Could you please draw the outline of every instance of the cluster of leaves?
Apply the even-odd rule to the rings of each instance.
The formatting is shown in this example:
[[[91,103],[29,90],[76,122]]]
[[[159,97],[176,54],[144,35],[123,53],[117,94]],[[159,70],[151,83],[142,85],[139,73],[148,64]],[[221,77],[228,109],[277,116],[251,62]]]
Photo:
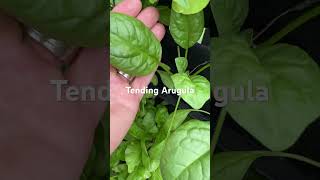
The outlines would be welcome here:
[[[115,67],[129,74],[137,76],[148,74],[157,69],[158,65],[164,70],[157,70],[158,74],[164,85],[171,89],[194,89],[194,94],[186,93],[180,95],[176,105],[175,110],[169,113],[165,102],[159,103],[155,103],[155,96],[148,94],[145,95],[141,102],[139,111],[132,126],[129,131],[125,139],[112,155],[110,164],[111,170],[111,179],[118,180],[126,179],[131,180],[139,180],[150,179],[157,180],[168,179],[172,180],[177,179],[210,179],[210,123],[188,118],[189,113],[193,111],[203,112],[208,114],[210,113],[200,110],[210,97],[210,82],[204,77],[198,74],[202,71],[191,74],[188,70],[188,48],[194,46],[201,37],[204,30],[204,19],[203,10],[208,4],[210,0],[200,1],[187,1],[173,0],[172,5],[172,11],[169,7],[161,6],[157,6],[157,1],[149,0],[143,1],[144,6],[154,5],[159,9],[162,23],[169,26],[170,32],[178,46],[178,52],[179,56],[175,60],[178,72],[173,73],[168,65],[160,63],[161,51],[161,46],[152,33],[139,21],[122,14],[115,13],[111,13],[110,30],[111,34],[110,38],[111,44],[111,64]],[[194,109],[179,109],[179,104],[182,99]],[[180,47],[185,48],[185,56],[181,58],[180,53]],[[154,75],[153,83],[156,85],[158,81],[158,76]]]
[[[217,27],[219,33],[218,37],[213,38],[211,43],[212,47],[212,61],[214,65],[214,75],[213,79],[215,87],[228,87],[238,89],[250,80],[257,86],[263,86],[268,88],[269,92],[268,102],[255,102],[248,99],[241,101],[230,101],[223,110],[229,113],[235,121],[270,150],[270,152],[261,152],[257,151],[249,152],[228,152],[218,153],[213,156],[214,167],[213,168],[213,178],[221,180],[241,180],[252,163],[256,159],[263,156],[272,156],[274,151],[282,151],[286,150],[294,144],[304,131],[320,114],[320,98],[318,94],[320,91],[320,74],[319,67],[305,51],[293,45],[285,44],[264,43],[260,45],[253,44],[253,30],[240,30],[247,16],[249,9],[249,0],[214,0],[211,4],[213,14]],[[298,158],[282,154],[285,156],[306,161],[305,158]],[[279,156],[278,152],[273,155]],[[220,120],[224,121],[223,116]],[[222,112],[222,116],[226,114]]]

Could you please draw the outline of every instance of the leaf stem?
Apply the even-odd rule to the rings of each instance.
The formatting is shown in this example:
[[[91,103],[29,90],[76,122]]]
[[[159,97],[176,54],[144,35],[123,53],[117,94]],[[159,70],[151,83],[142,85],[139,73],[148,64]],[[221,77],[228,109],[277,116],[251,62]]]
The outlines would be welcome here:
[[[266,153],[268,155],[266,156],[279,157],[283,157],[293,159],[304,162],[306,163],[314,166],[320,168],[320,162],[315,161],[306,157],[300,155],[288,153],[282,152],[270,152]]]
[[[204,113],[208,115],[210,115],[210,113],[206,111],[202,110],[192,109],[186,109],[189,110],[192,112],[199,112]]]
[[[180,48],[178,45],[177,48],[178,57],[181,57]]]
[[[171,121],[170,124],[169,130],[167,134],[167,139],[169,137],[172,127],[173,121],[176,115],[176,113],[178,109],[180,103],[181,97],[180,95],[177,101],[173,115],[170,121]]]
[[[227,115],[227,111],[225,107],[221,110],[218,120],[217,121],[216,129],[215,127],[214,131],[213,138],[211,145],[211,156],[212,158],[215,151],[217,145],[221,132],[225,119],[226,115]]]
[[[192,75],[194,76],[200,74],[200,73],[208,68],[210,68],[210,64],[207,64],[201,68]]]
[[[277,33],[273,35],[270,39],[260,45],[264,46],[271,45],[272,45],[279,41],[280,40],[289,33],[305,23],[313,18],[318,17],[316,16],[320,15],[320,6],[318,6],[308,11],[293,21],[291,22],[281,30]]]
[[[171,75],[174,74],[169,70],[171,69],[168,69],[167,65],[161,62],[160,61],[159,65],[161,68]]]
[[[188,59],[188,49],[189,51],[188,47],[185,51],[185,58]]]

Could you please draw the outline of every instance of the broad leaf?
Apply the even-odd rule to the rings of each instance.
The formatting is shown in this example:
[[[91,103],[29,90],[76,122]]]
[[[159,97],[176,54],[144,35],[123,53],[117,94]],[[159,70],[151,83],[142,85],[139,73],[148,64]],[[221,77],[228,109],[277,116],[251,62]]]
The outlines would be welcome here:
[[[260,152],[256,151],[258,152],[225,152],[214,155],[213,160],[213,168],[212,177],[213,179],[222,180],[242,180],[247,172],[252,163],[258,158],[263,156],[264,152]]]
[[[175,58],[175,61],[177,69],[179,73],[184,73],[186,70],[188,66],[188,60],[186,58],[182,57],[177,57],[179,58]]]
[[[171,77],[173,81],[174,85],[176,89],[186,90],[187,92],[188,93],[183,93],[181,96],[184,101],[188,103],[191,107],[195,109],[199,109],[209,100],[210,96],[210,83],[207,79],[202,76],[198,75],[189,77],[186,73],[179,73],[172,76]],[[194,91],[192,93],[187,90],[189,89]]]
[[[128,145],[125,151],[125,160],[128,167],[128,172],[130,173],[134,172],[138,165],[139,166],[141,163],[141,158],[142,152],[140,142],[136,141],[131,141],[133,142],[128,143]]]
[[[201,11],[209,4],[210,0],[173,0],[172,2],[172,6],[173,10],[179,13],[186,14],[193,14],[197,13]]]
[[[320,82],[320,73],[319,68],[309,55],[301,49],[297,47],[285,44],[280,44],[268,47],[259,48],[255,51],[251,50],[247,40],[239,37],[234,36],[230,38],[217,38],[212,41],[215,72],[214,77],[214,84],[224,91],[218,96],[215,92],[215,98],[219,101],[224,102],[219,105],[227,105],[227,110],[234,119],[238,123],[267,147],[276,151],[281,151],[286,149],[293,145],[303,132],[307,126],[315,120],[320,114],[320,96],[317,95],[320,91],[320,84],[315,82]]]
[[[249,0],[212,0],[211,3],[211,7],[217,28],[220,35],[233,33],[237,33],[241,30],[240,29],[245,21],[249,11]]]
[[[161,158],[161,162],[160,166],[163,179],[178,180],[210,180],[210,125],[208,122],[204,122],[196,120],[191,120],[180,127],[169,137]]]
[[[164,127],[166,131],[168,131],[170,127],[171,124],[171,131],[173,131],[177,129],[186,119],[191,111],[192,110],[186,109],[180,109],[179,111],[178,109],[174,115],[174,112],[171,113],[167,119],[166,124],[165,122],[165,127]]]
[[[114,67],[128,74],[135,76],[140,76],[147,75],[156,70],[161,58],[161,47],[160,43],[154,35],[143,23],[136,19],[132,17],[123,14],[115,13],[110,13],[110,44],[111,52],[110,50],[111,63]]]
[[[67,0],[69,1],[61,0],[47,1],[37,0],[29,1],[7,0],[0,0],[0,8],[9,14],[16,17],[26,25],[35,29],[51,38],[54,38],[75,46],[92,47],[102,47],[106,46],[107,40],[107,27],[109,18],[108,17],[108,1],[100,0],[91,1]]]
[[[159,167],[155,172],[153,172],[151,177],[150,180],[163,180],[160,169]]]
[[[170,32],[176,43],[180,46],[186,49],[193,46],[198,41],[202,34],[204,27],[204,18],[203,11],[196,13],[198,14],[187,15],[181,14],[174,11],[172,11],[171,14],[170,27],[169,25]]]

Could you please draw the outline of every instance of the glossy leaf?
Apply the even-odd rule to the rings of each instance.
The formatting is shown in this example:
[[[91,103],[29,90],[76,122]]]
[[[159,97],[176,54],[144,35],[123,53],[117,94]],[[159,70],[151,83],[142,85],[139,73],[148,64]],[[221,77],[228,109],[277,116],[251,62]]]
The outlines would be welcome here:
[[[307,126],[311,124],[320,114],[320,98],[318,94],[320,91],[320,84],[314,82],[320,82],[320,73],[319,68],[309,55],[301,49],[292,45],[282,44],[266,47],[259,48],[255,50],[251,49],[246,39],[236,36],[228,38],[217,38],[213,40],[212,45],[215,72],[213,82],[218,87],[228,87],[230,90],[221,95],[220,100],[227,106],[227,110],[236,122],[238,123],[263,144],[269,148],[276,151],[281,151],[287,149],[294,144],[301,135]],[[240,97],[240,87],[243,91],[242,100],[236,99],[230,95],[232,89],[236,89],[237,95],[236,97]]]
[[[54,38],[75,46],[92,47],[102,47],[106,46],[107,40],[107,27],[109,18],[108,17],[108,3],[103,0],[88,1],[70,0],[67,1],[63,0],[47,1],[45,2],[41,0],[26,1],[8,0],[1,0],[0,3],[1,9],[5,11],[9,14],[16,17],[25,24],[36,29],[51,38]]]
[[[201,11],[195,14],[190,15],[186,15],[178,13],[172,10],[171,14],[170,27],[169,25],[170,32],[173,38],[178,45],[186,49],[193,46],[200,38],[202,34],[204,27],[204,18],[203,11]]]
[[[184,73],[186,70],[188,66],[188,60],[186,58],[182,57],[179,57],[175,59],[176,66],[179,73]]]
[[[179,13],[186,14],[193,14],[197,13],[201,11],[209,4],[210,0],[173,0],[172,2],[172,6],[173,10]]]
[[[204,122],[196,120],[191,120],[184,124],[180,127],[169,137],[161,158],[161,171],[163,179],[178,180],[210,180],[210,125],[208,122]]]
[[[189,104],[192,108],[197,109],[199,109],[209,100],[210,96],[210,83],[207,79],[202,76],[198,75],[189,77],[186,73],[179,73],[172,76],[171,77],[173,81],[174,85],[176,89],[186,90],[191,89],[195,92],[192,93],[188,92],[181,95],[182,99]]]
[[[147,75],[155,71],[160,61],[161,55],[161,47],[160,43],[154,35],[143,23],[136,19],[132,17],[125,15],[117,13],[111,13],[110,16],[110,49],[111,64],[116,68],[128,74],[135,76],[142,76]]]
[[[211,7],[217,28],[220,35],[227,34],[236,33],[240,32],[240,29],[245,21],[247,17],[249,10],[249,0],[213,0],[211,3]]]

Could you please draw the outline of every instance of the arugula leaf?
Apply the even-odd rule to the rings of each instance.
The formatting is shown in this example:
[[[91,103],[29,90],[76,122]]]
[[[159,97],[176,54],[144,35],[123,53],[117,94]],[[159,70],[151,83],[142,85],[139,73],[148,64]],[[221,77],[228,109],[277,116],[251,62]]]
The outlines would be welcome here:
[[[110,16],[110,55],[111,59],[110,63],[116,68],[128,74],[135,76],[142,76],[147,75],[151,73],[156,70],[160,62],[162,49],[160,43],[155,36],[143,23],[136,19],[132,17],[123,14],[117,13],[111,13]]]
[[[188,60],[186,58],[182,57],[177,57],[179,58],[175,58],[175,61],[177,69],[179,73],[184,73],[186,70],[188,66]]]
[[[196,109],[200,109],[206,102],[206,101],[210,99],[210,83],[207,79],[202,76],[198,75],[189,77],[186,73],[179,73],[171,76],[173,82],[176,89],[187,90],[188,88],[194,90],[194,93],[185,93],[181,94],[182,99],[189,104],[192,108]]]
[[[239,88],[243,88],[245,96],[240,100],[228,99],[230,92],[224,95],[224,99],[228,103],[226,107],[228,111],[235,121],[267,147],[275,151],[281,151],[287,149],[295,143],[307,126],[315,120],[320,114],[320,98],[317,93],[320,92],[320,84],[315,82],[320,82],[320,73],[319,68],[309,55],[301,49],[291,45],[281,44],[265,47],[261,47],[253,51],[250,47],[246,39],[238,36],[234,36],[226,38],[217,38],[213,39],[212,45],[215,73],[213,80],[217,87],[226,87],[234,89],[239,93]],[[290,123],[290,128],[287,127]]]
[[[157,6],[158,12],[159,10],[160,17],[159,21],[163,24],[167,26],[169,26],[170,22],[171,10],[169,7],[165,6]]]
[[[240,32],[240,29],[247,17],[249,10],[249,0],[212,0],[211,3],[211,7],[215,21],[220,36],[221,36],[225,34],[227,35],[229,34],[236,33]]]
[[[163,179],[178,180],[191,180],[195,179],[200,180],[210,180],[210,125],[208,122],[204,122],[196,120],[192,120],[185,123],[174,132],[168,139],[161,158],[161,162],[160,166]]]
[[[172,6],[173,10],[179,13],[186,14],[193,14],[197,13],[201,11],[208,5],[210,1],[208,0],[173,0],[172,2]]]
[[[131,141],[133,142],[129,142],[127,147],[125,151],[125,160],[128,167],[128,172],[130,173],[134,172],[137,167],[141,164],[141,156],[142,152],[140,142],[136,141]]]
[[[203,32],[204,26],[204,16],[203,11],[201,11],[195,14],[190,15],[186,15],[178,13],[174,11],[171,12],[171,17],[169,29],[172,36],[176,43],[180,46],[186,49],[193,46],[200,38]]]
[[[174,85],[172,80],[170,74],[164,71],[158,70],[157,71],[160,76],[162,83],[167,87],[171,89],[174,89]]]
[[[150,176],[150,180],[163,180],[160,169],[159,167],[154,173],[153,171],[151,178]]]

